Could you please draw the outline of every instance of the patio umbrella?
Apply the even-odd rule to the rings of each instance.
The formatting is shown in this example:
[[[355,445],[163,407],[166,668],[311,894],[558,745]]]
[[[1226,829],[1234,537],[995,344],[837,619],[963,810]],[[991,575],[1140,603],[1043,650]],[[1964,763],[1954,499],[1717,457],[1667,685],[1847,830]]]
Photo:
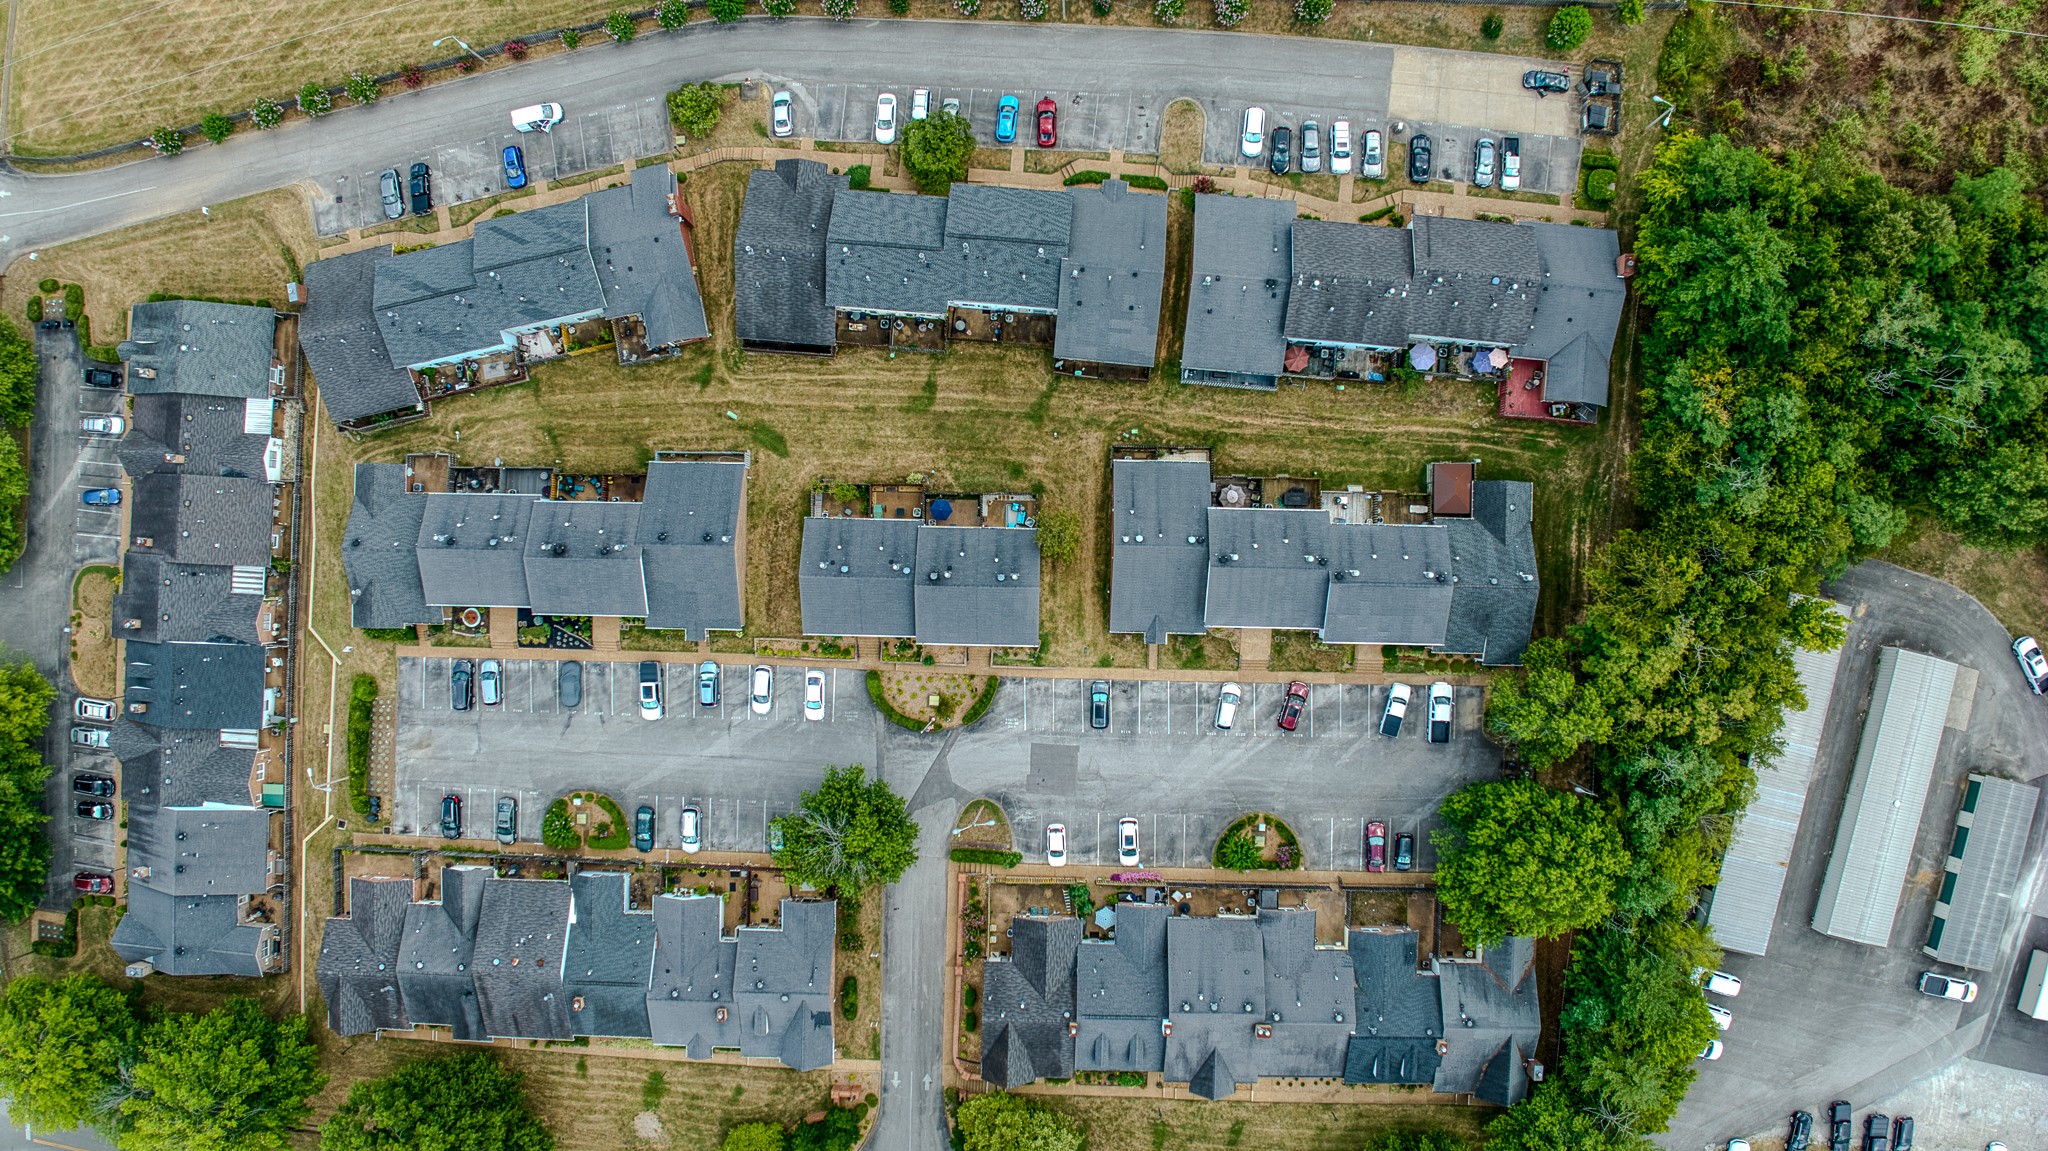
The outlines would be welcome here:
[[[1417,344],[1410,348],[1409,359],[1412,367],[1419,371],[1427,371],[1433,368],[1437,362],[1437,352],[1433,345],[1425,344]]]
[[[1494,368],[1498,369],[1506,366],[1510,360],[1506,349],[1495,348],[1490,351],[1489,357]]]
[[[1114,925],[1116,918],[1116,913],[1114,908],[1110,906],[1103,906],[1095,911],[1093,916],[1095,924],[1101,928],[1108,929]]]

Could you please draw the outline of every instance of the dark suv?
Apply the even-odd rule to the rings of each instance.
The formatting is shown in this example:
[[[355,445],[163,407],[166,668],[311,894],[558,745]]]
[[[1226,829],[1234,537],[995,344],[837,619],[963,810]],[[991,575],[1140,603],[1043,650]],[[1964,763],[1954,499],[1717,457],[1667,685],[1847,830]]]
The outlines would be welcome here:
[[[1848,1102],[1839,1100],[1831,1103],[1829,1108],[1830,1140],[1831,1151],[1850,1151],[1852,1136],[1852,1108]]]
[[[1892,1135],[1892,1151],[1912,1151],[1913,1147],[1914,1122],[1911,1117],[1901,1116],[1894,1120]]]
[[[451,708],[456,711],[468,711],[472,705],[474,680],[473,665],[469,659],[458,659],[452,664],[450,685],[451,697]]]
[[[1419,133],[1412,137],[1409,147],[1409,177],[1415,184],[1427,184],[1430,180],[1432,161],[1432,141],[1427,134]]]
[[[1271,133],[1271,149],[1269,157],[1269,170],[1277,175],[1284,175],[1288,173],[1290,165],[1290,151],[1292,140],[1292,131],[1284,126],[1274,127]]]
[[[410,208],[415,215],[423,215],[431,213],[433,209],[430,172],[428,165],[423,162],[415,162],[410,169],[409,188]]]
[[[1876,1113],[1867,1117],[1863,1147],[1863,1151],[1889,1151],[1889,1140],[1891,1129],[1891,1122],[1889,1117],[1881,1113]]]
[[[450,839],[460,839],[462,835],[462,798],[453,794],[444,796],[441,808],[440,830],[444,837]]]
[[[1790,1118],[1790,1128],[1787,1141],[1787,1151],[1807,1151],[1810,1144],[1812,1117],[1809,1113],[1801,1110],[1793,1112]]]

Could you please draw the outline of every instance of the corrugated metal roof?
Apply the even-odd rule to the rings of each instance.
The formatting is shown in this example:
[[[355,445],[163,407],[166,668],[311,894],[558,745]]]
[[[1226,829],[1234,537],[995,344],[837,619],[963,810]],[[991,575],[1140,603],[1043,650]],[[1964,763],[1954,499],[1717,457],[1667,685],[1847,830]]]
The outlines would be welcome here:
[[[1781,729],[1782,754],[1756,763],[1757,793],[1736,823],[1723,863],[1709,921],[1717,940],[1725,949],[1760,956],[1766,954],[1781,899],[1788,865],[1800,823],[1841,656],[1840,648],[1827,652],[1795,650],[1792,660],[1807,703],[1802,709],[1786,708]],[[1846,618],[1848,613],[1838,605],[1832,609]]]
[[[1990,970],[1998,963],[2001,940],[2040,791],[2034,785],[1972,774],[1968,778],[1968,790],[1974,793],[1974,807],[1958,814],[1958,826],[1969,829],[1958,854],[1953,839],[1947,870],[1955,873],[1955,885],[1944,904],[1936,904],[1936,922],[1945,924],[1922,950],[1940,961],[1976,970]]]
[[[1881,652],[1870,708],[1829,866],[1812,924],[1821,933],[1876,946],[1887,946],[1925,802],[1958,668],[1952,662],[1889,646]]]

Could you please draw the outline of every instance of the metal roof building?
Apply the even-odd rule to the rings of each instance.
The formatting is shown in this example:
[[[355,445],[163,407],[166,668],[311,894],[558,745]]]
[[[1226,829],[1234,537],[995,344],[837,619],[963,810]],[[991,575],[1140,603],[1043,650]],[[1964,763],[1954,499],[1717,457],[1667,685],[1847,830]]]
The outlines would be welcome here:
[[[2034,785],[1974,774],[1969,776],[1924,952],[1940,961],[1976,970],[1991,970],[1999,960],[1999,946],[2019,874],[2039,791]]]
[[[1766,954],[1781,899],[1794,842],[1798,832],[1841,658],[1841,650],[1820,652],[1794,650],[1793,662],[1807,704],[1801,709],[1786,708],[1781,729],[1782,754],[1756,762],[1757,793],[1737,821],[1725,856],[1709,919],[1717,941],[1724,949],[1755,955]]]
[[[1812,925],[1823,934],[1880,947],[1888,945],[1926,798],[1958,669],[1952,662],[1889,646],[1881,652],[1871,702],[1841,820]]]

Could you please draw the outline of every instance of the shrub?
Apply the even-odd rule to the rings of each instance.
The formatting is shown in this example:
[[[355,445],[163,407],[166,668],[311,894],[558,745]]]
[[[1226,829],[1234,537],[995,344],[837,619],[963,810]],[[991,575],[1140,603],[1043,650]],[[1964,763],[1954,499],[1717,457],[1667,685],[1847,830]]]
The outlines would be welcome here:
[[[1047,0],[1018,0],[1019,18],[1028,21],[1042,20],[1047,13]]]
[[[1155,19],[1162,23],[1172,24],[1178,21],[1185,11],[1185,0],[1155,0]]]
[[[669,93],[667,100],[671,119],[678,131],[688,138],[707,135],[716,129],[722,117],[726,91],[718,85],[707,81],[685,86]]]
[[[225,140],[234,130],[234,122],[228,115],[216,110],[205,113],[200,124],[201,132],[210,142],[218,144]]]
[[[1583,5],[1571,4],[1557,9],[1547,26],[1545,36],[1545,44],[1554,51],[1568,51],[1578,48],[1591,32],[1592,24],[1590,13]]]
[[[654,10],[658,26],[666,31],[682,27],[688,22],[688,7],[687,0],[661,0]],[[743,0],[727,0],[731,7],[743,10]],[[720,3],[715,0],[708,5],[714,16],[718,14]]]
[[[1327,20],[1333,10],[1333,0],[1296,0],[1294,8],[1294,16],[1297,21],[1306,23],[1319,24]]]
[[[556,850],[575,850],[580,844],[580,839],[569,813],[569,804],[565,798],[558,798],[545,811],[542,824],[542,842],[546,847]]]
[[[1483,37],[1490,41],[1498,40],[1504,31],[1504,20],[1498,11],[1487,13],[1482,21],[1480,30]]]
[[[28,321],[32,324],[40,323],[43,318],[43,298],[39,296],[33,296],[28,299],[26,306],[26,314]]]
[[[1159,191],[1167,191],[1169,186],[1165,178],[1154,175],[1136,174],[1125,177],[1126,183],[1134,189],[1145,189]]]
[[[1094,170],[1082,170],[1070,174],[1063,179],[1063,184],[1067,186],[1088,185],[1099,185],[1110,178],[1110,173]]]
[[[712,17],[719,23],[730,23],[738,20],[745,14],[745,0],[708,0],[707,8]]]
[[[637,34],[637,28],[632,17],[623,11],[614,10],[607,15],[604,24],[604,30],[615,42],[626,43],[634,39]]]
[[[843,979],[840,994],[840,1007],[842,1015],[849,1020],[858,1016],[858,982],[856,976],[848,975]]]
[[[530,51],[528,45],[522,41],[514,40],[505,43],[502,50],[505,55],[516,62],[525,60]]]
[[[350,74],[345,83],[345,90],[350,99],[359,104],[366,105],[375,103],[380,95],[380,86],[374,76],[359,71]]]
[[[597,825],[586,840],[586,846],[592,850],[614,850],[626,847],[631,841],[631,825],[617,804],[608,795],[596,794],[595,802],[608,822]]]
[[[883,688],[880,672],[872,670],[867,673],[866,684],[871,701],[882,714],[891,721],[908,730],[920,732],[924,731],[926,723],[903,714],[890,703]]]
[[[963,1030],[970,1034],[978,1032],[979,1017],[977,1011],[968,1010],[963,1012],[962,1021]]]
[[[1609,151],[1588,149],[1581,155],[1581,169],[1597,169],[1618,170],[1618,160],[1614,153]]]
[[[1587,200],[1603,208],[1611,204],[1616,196],[1616,172],[1608,169],[1587,169],[1584,176],[1585,194]]]
[[[1107,17],[1113,10],[1113,0],[1092,0],[1092,9],[1096,16]]]
[[[426,78],[423,68],[416,64],[408,63],[401,70],[401,80],[405,88],[409,90],[417,90],[425,84]]]
[[[850,189],[857,190],[868,189],[871,185],[871,165],[861,164],[850,166],[846,172]]]
[[[824,12],[835,20],[842,21],[849,20],[855,13],[857,9],[857,0],[821,0],[821,7]]]
[[[163,156],[175,156],[183,151],[185,144],[185,136],[179,129],[168,126],[155,128],[147,142],[149,146]]]
[[[972,17],[978,14],[981,0],[953,0],[953,8],[962,15]]]
[[[459,73],[466,75],[473,73],[478,65],[477,60],[469,56],[465,56],[457,60],[456,65]]]
[[[1248,6],[1247,0],[1214,0],[1214,8],[1215,22],[1219,27],[1232,28],[1238,25],[1246,14]]]
[[[357,674],[352,683],[346,729],[346,758],[352,803],[357,812],[367,814],[369,807],[369,783],[368,776],[375,705],[380,688],[375,677],[368,674]]]
[[[780,19],[791,15],[795,8],[795,0],[762,0],[763,10],[773,18]]]
[[[332,110],[332,98],[318,82],[309,81],[303,86],[298,95],[298,107],[312,118],[320,118]]]
[[[580,32],[572,28],[563,30],[560,35],[560,39],[565,48],[572,50],[576,49],[580,44]]]
[[[948,856],[953,862],[996,866],[1006,868],[1013,868],[1022,861],[1022,853],[992,849],[965,847],[952,848]]]
[[[44,293],[53,293],[58,291],[60,285],[58,280],[54,278],[45,278],[39,282],[38,290]]]
[[[390,642],[409,643],[415,641],[416,633],[413,627],[396,627],[392,628],[367,628],[361,629],[366,639],[381,642]]]
[[[1001,681],[993,676],[989,676],[986,681],[984,689],[981,694],[961,718],[960,725],[964,727],[972,725],[983,718],[994,702]]]
[[[250,123],[260,130],[275,127],[283,118],[284,108],[275,101],[260,97],[250,109]]]
[[[1617,8],[1617,14],[1620,21],[1624,26],[1633,26],[1641,23],[1645,16],[1643,0],[1619,0]]]
[[[978,1006],[979,998],[979,993],[973,985],[967,983],[963,988],[963,1006],[968,1009],[973,1009]]]
[[[909,0],[888,0],[888,6],[891,13],[898,16],[908,15],[910,8]]]

